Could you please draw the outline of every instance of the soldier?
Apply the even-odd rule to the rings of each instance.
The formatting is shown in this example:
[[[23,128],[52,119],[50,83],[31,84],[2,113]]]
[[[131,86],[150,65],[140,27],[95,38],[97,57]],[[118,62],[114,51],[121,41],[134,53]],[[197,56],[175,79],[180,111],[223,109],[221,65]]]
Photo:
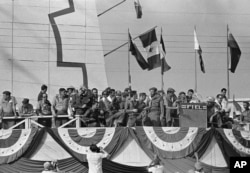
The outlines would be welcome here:
[[[152,126],[161,126],[161,119],[163,119],[164,115],[164,107],[163,98],[158,94],[157,93],[157,88],[153,87],[149,89],[151,98],[151,100],[149,104],[149,110],[148,117],[150,120],[152,124]]]

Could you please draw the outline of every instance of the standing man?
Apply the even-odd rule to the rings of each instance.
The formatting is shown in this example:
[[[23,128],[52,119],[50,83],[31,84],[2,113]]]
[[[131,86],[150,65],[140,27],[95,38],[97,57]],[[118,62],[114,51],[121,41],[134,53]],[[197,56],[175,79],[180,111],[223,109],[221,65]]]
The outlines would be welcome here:
[[[103,173],[102,168],[102,159],[108,157],[109,154],[102,148],[100,147],[98,147],[94,144],[93,143],[90,147],[90,152],[87,153],[87,158],[89,169],[88,173]]]
[[[190,102],[193,98],[194,90],[193,89],[189,89],[187,93],[187,97],[186,95],[187,99],[187,102],[190,103]]]
[[[1,101],[0,114],[0,124],[2,121],[3,125],[3,128],[6,129],[7,129],[15,124],[15,120],[2,120],[3,117],[17,117],[16,109],[16,105],[17,103],[15,97],[11,96],[11,92],[7,91],[4,91],[3,93],[3,97]]]
[[[42,85],[41,88],[41,90],[39,94],[38,95],[38,101],[42,100],[43,94],[46,94],[47,90],[47,86],[46,85]]]
[[[163,99],[157,92],[157,88],[153,87],[149,89],[151,98],[151,100],[149,105],[149,109],[148,118],[151,120],[152,126],[161,126],[161,121],[164,117],[164,106]]]
[[[166,107],[166,115],[165,120],[166,118],[165,122],[162,122],[162,126],[163,125],[166,123],[167,126],[174,126],[177,122],[176,123],[177,113],[177,109],[172,109],[170,108],[177,107],[177,102],[176,104],[177,98],[175,94],[175,90],[172,88],[168,88],[167,90],[167,94],[165,98],[164,99],[164,103]]]
[[[68,106],[69,100],[68,102],[68,97],[66,95],[66,90],[64,88],[60,88],[59,90],[59,94],[54,97],[52,103],[52,113],[53,117],[52,121],[52,127],[54,126],[58,127],[67,122],[68,120],[68,118],[62,118],[58,119],[57,116],[58,115],[67,115]]]
[[[48,101],[48,97],[47,94],[43,94],[43,96],[42,100],[38,101],[36,108],[36,112],[38,116],[48,116],[52,114],[51,109],[51,104],[49,100]],[[38,123],[39,123],[47,127],[51,127],[51,118],[45,118],[47,119],[43,118],[45,119],[38,119]]]

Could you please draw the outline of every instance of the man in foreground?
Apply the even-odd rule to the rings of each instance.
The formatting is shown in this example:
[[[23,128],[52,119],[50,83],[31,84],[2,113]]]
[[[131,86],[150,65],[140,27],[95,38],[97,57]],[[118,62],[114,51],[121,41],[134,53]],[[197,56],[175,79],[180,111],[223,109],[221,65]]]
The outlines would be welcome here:
[[[100,173],[104,172],[102,170],[102,159],[108,157],[109,154],[102,148],[100,147],[98,147],[94,144],[93,143],[90,147],[90,152],[87,153],[87,158],[89,169],[88,173]]]

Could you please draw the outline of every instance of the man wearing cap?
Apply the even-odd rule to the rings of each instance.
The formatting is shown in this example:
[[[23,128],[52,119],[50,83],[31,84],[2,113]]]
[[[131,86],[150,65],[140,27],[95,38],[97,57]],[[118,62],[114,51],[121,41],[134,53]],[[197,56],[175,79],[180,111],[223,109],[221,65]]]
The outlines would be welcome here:
[[[3,117],[17,117],[16,108],[16,104],[17,104],[16,100],[14,96],[11,96],[11,92],[8,91],[4,91],[3,93],[3,97],[1,101],[0,114],[0,124],[2,121],[3,125],[3,128],[6,129],[7,129],[15,124],[15,120],[2,120]]]
[[[163,121],[161,122],[164,127],[165,123],[167,126],[175,126],[177,122],[176,123],[177,116],[176,118],[177,114],[177,109],[172,109],[173,107],[177,107],[177,100],[178,102],[176,95],[174,94],[175,92],[176,91],[172,88],[168,88],[167,90],[167,94],[164,98],[164,104],[166,109],[165,120],[163,118]]]
[[[152,126],[161,126],[161,119],[163,119],[164,115],[164,106],[163,99],[157,92],[157,88],[153,87],[149,89],[151,98],[151,100],[149,104],[149,110],[148,117],[150,120],[152,124]]]
[[[69,100],[66,94],[66,90],[64,88],[60,88],[59,90],[59,94],[58,94],[53,98],[52,105],[52,113],[53,117],[52,122],[53,120],[52,127],[56,126],[57,127],[58,127],[63,124],[67,122],[68,120],[68,118],[57,118],[57,115],[67,115],[68,105]]]
[[[32,116],[34,112],[32,104],[29,103],[29,99],[28,98],[24,98],[22,102],[22,105],[20,106],[18,111],[19,115],[19,116],[24,117]]]

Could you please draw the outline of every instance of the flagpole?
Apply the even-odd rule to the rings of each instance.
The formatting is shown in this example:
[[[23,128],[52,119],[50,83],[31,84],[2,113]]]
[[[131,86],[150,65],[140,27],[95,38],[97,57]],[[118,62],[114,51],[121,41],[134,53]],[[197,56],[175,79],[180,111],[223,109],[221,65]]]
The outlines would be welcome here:
[[[229,73],[229,57],[228,44],[228,40],[229,28],[227,23],[227,69],[226,67],[227,73],[227,84],[228,96],[228,100],[230,97],[230,88]]]
[[[116,48],[112,50],[105,54],[104,53],[104,57],[112,53],[125,45],[129,43],[130,42],[126,42]],[[144,34],[151,31],[157,27],[158,26],[154,26],[154,27],[137,36],[131,39],[134,40]]]
[[[197,61],[196,54],[197,50],[195,50],[195,91],[197,94]],[[196,26],[194,26],[195,31],[196,33]]]
[[[120,2],[113,6],[109,8],[103,12],[97,15],[97,17],[98,17],[104,14],[114,8],[125,2],[127,0],[124,0]]]
[[[130,50],[130,44],[128,44],[128,86],[131,90],[131,80],[130,67],[130,53],[129,48]],[[128,30],[128,43],[130,41],[129,34],[129,27]]]
[[[161,61],[161,71],[160,69],[161,73],[161,90],[164,91],[164,80],[163,82],[164,77],[163,66],[163,61]],[[161,28],[161,37],[162,35],[162,26]]]

